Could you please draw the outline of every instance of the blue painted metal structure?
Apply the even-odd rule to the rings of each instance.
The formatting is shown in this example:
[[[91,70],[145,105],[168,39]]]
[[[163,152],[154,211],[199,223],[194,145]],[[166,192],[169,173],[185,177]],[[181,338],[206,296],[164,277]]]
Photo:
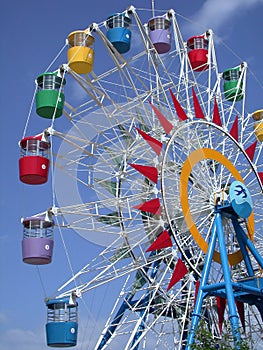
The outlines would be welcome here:
[[[146,320],[148,315],[157,311],[156,305],[153,300],[151,302],[153,290],[146,292],[144,296],[139,299],[136,299],[136,289],[126,294],[121,305],[120,306],[107,330],[95,350],[102,350],[114,335],[114,334],[124,315],[126,311],[134,312],[138,312],[138,319],[140,322],[135,333],[131,343],[131,348],[134,350],[138,350],[140,345],[140,338],[145,328]],[[151,272],[148,277],[151,279],[154,279],[157,273],[160,266],[161,259],[154,262],[150,265],[146,266],[137,272],[143,278],[147,278],[147,274],[150,270]],[[175,317],[176,313],[175,309],[172,305],[169,309],[165,308],[165,317]],[[154,250],[150,255],[151,256],[157,254]],[[135,284],[137,279],[139,277],[135,277]],[[158,309],[159,313],[160,311],[159,307]]]
[[[219,296],[227,299],[229,312],[229,317],[232,329],[232,333],[235,340],[235,348],[239,350],[239,343],[241,339],[240,330],[239,317],[236,306],[236,301],[240,301],[257,307],[263,320],[263,278],[256,277],[254,271],[250,257],[251,253],[259,265],[263,270],[263,259],[258,252],[253,243],[246,234],[243,229],[241,223],[252,211],[252,202],[248,191],[242,183],[235,181],[231,189],[230,201],[225,201],[223,205],[215,205],[215,220],[212,228],[198,293],[190,327],[188,328],[188,322],[181,331],[183,335],[182,339],[187,341],[187,345],[182,345],[182,350],[190,350],[195,339],[195,335],[202,312],[204,299],[208,296]],[[156,312],[156,306],[152,298],[153,291],[148,291],[144,296],[139,299],[136,298],[136,288],[127,293],[107,330],[95,350],[102,350],[113,336],[125,313],[129,311],[138,313],[139,324],[131,342],[131,348],[135,350],[139,349],[141,336],[145,328],[147,316],[151,313]],[[247,272],[247,278],[236,282],[232,281],[225,241],[222,219],[231,220]],[[223,275],[223,282],[211,284],[208,283],[214,253],[216,245],[218,246],[222,265]],[[159,268],[161,260],[157,260],[138,271],[140,277],[154,279]],[[177,311],[171,306],[166,312],[166,317],[176,317]],[[242,201],[238,196],[243,196],[246,191],[247,196]],[[204,310],[206,319],[210,317],[205,309]],[[150,257],[157,253],[151,251]],[[251,207],[249,210],[247,203]],[[242,212],[243,218],[240,217]],[[235,202],[235,206],[231,205]],[[149,270],[151,272],[148,277]]]
[[[121,321],[126,311],[132,309],[135,305],[138,312],[139,310],[139,316],[141,320],[140,324],[134,336],[132,343],[134,350],[137,350],[139,346],[139,340],[140,336],[143,331],[144,327],[144,322],[147,316],[147,314],[145,311],[148,304],[150,298],[150,294],[148,292],[141,300],[132,300],[135,296],[135,292],[129,292],[124,299],[111,324],[108,328],[96,350],[102,350],[106,344],[114,334],[115,330]],[[151,275],[153,279],[157,272],[160,261],[156,261],[154,264],[153,269]],[[141,272],[142,276],[148,272],[149,266],[143,268]],[[153,252],[149,255],[154,255],[156,252]]]
[[[263,321],[263,278],[257,277],[255,275],[251,261],[250,254],[254,257],[258,264],[263,270],[263,260],[253,243],[245,233],[240,223],[241,217],[236,213],[240,210],[235,211],[229,202],[225,202],[224,205],[215,205],[215,220],[212,228],[203,270],[194,310],[192,316],[191,325],[188,336],[188,343],[185,350],[190,350],[195,338],[195,334],[201,317],[203,302],[206,297],[210,295],[223,297],[227,299],[229,314],[229,319],[231,326],[236,349],[240,348],[239,344],[241,339],[239,328],[239,316],[236,307],[235,301],[239,301],[257,306]],[[224,217],[232,221],[235,233],[245,264],[247,272],[247,278],[236,282],[232,282],[225,241],[222,220]],[[208,280],[211,269],[212,260],[215,250],[216,242],[218,243],[223,273],[223,282],[220,283],[208,284]],[[243,184],[243,191],[248,191]],[[235,183],[235,186],[240,186],[240,184]],[[234,199],[230,198],[231,203]],[[243,200],[242,205],[245,205]],[[245,193],[241,191],[240,194]],[[247,210],[245,215],[247,217]]]

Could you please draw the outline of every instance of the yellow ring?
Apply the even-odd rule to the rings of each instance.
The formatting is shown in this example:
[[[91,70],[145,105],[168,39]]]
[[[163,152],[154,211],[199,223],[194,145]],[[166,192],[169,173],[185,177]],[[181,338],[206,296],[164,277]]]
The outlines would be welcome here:
[[[237,180],[244,183],[243,178],[235,167],[227,158],[217,151],[212,149],[206,148],[201,148],[192,152],[188,157],[184,163],[181,173],[180,180],[180,197],[182,209],[184,215],[185,221],[188,227],[190,232],[198,245],[202,250],[205,254],[207,252],[208,244],[201,235],[197,228],[195,224],[192,216],[190,210],[188,198],[188,178],[190,177],[192,170],[196,163],[205,159],[212,159],[219,162],[225,166],[233,176]],[[228,257],[230,265],[235,265],[242,261],[242,255],[240,249],[237,252],[229,254]],[[247,221],[248,231],[249,237],[253,240],[254,232],[254,212],[252,212]],[[219,252],[215,251],[213,259],[220,264],[220,256]]]

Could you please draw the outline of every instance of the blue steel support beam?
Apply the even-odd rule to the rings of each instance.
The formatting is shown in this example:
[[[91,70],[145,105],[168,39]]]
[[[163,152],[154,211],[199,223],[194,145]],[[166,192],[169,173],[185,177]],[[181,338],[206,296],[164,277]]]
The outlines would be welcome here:
[[[241,337],[239,329],[239,318],[236,307],[235,302],[234,293],[232,285],[230,270],[228,261],[228,257],[225,243],[223,227],[222,222],[221,213],[217,212],[215,217],[216,229],[218,240],[219,249],[222,266],[224,278],[227,300],[229,311],[229,319],[231,324],[233,337],[234,337],[235,347],[236,349],[240,349],[240,343]]]
[[[248,274],[250,277],[254,276],[254,273],[252,265],[248,252],[247,248],[246,243],[243,238],[242,233],[240,230],[240,226],[236,218],[237,217],[232,217],[232,222],[236,233],[236,237],[239,244],[240,249],[245,263]]]
[[[242,228],[238,222],[239,221],[235,218],[232,219],[233,223],[236,233],[237,231],[243,241],[246,245],[250,251],[251,253],[257,261],[261,268],[263,269],[263,259],[255,247],[253,243],[247,236]]]
[[[196,301],[195,307],[192,315],[191,326],[188,337],[188,342],[186,348],[186,350],[190,350],[191,346],[194,342],[195,335],[201,315],[202,306],[204,297],[206,296],[206,293],[204,292],[204,288],[207,284],[208,279],[210,271],[211,265],[212,260],[215,249],[216,239],[216,227],[215,222],[214,222],[211,233],[208,249],[205,260],[201,279]]]
[[[248,275],[252,280],[255,276],[252,264],[248,252],[249,250],[263,270],[263,259],[255,247],[253,243],[245,233],[238,220],[236,214],[230,212],[227,207],[218,207],[215,208],[215,217],[206,256],[199,289],[194,310],[192,317],[191,326],[188,337],[188,343],[185,350],[190,350],[193,343],[195,335],[201,315],[201,311],[204,298],[208,295],[218,294],[223,293],[227,299],[229,312],[229,319],[230,321],[235,344],[235,349],[240,350],[241,337],[239,329],[239,318],[236,307],[235,301],[235,297],[239,298],[253,296],[257,296],[260,298],[255,298],[254,303],[260,312],[263,321],[263,293],[262,282],[260,279],[260,286],[253,285],[253,283],[240,282],[236,283],[232,282],[223,228],[222,220],[222,216],[226,215],[230,219],[231,217],[235,232],[246,267]],[[218,242],[219,250],[224,279],[223,282],[207,285],[208,277],[210,272],[212,259],[215,249],[216,239]]]

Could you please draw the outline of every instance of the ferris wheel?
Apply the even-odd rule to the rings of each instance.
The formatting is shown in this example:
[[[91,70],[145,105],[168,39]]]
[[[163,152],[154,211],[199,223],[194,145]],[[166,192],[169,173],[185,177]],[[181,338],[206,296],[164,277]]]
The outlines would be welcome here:
[[[57,292],[45,300],[48,313],[46,326],[47,344],[52,347],[68,347],[77,345],[78,326],[82,321],[77,319],[79,307],[88,305],[85,296],[113,284],[116,294],[105,298],[108,314],[102,327],[96,326],[97,340],[90,343],[90,349],[190,349],[196,338],[199,320],[203,319],[216,342],[220,342],[227,327],[222,320],[230,318],[234,345],[242,340],[242,329],[252,348],[262,342],[263,234],[262,194],[263,190],[263,110],[246,111],[246,62],[238,62],[231,68],[219,73],[212,29],[184,40],[174,11],[149,13],[132,6],[122,12],[111,15],[99,24],[93,23],[86,29],[69,33],[65,47],[67,64],[61,64],[39,75],[36,80],[35,105],[38,116],[46,119],[47,127],[37,135],[27,136],[29,122],[21,140],[20,177],[22,182],[32,185],[45,184],[51,176],[53,199],[42,212],[23,219],[22,253],[24,262],[39,265],[50,263],[53,255],[54,231],[66,232],[70,230],[101,247],[101,252],[78,271],[70,273],[68,281],[58,286]],[[103,58],[100,66],[96,62],[97,48]],[[101,305],[102,301],[99,297],[94,303]]]

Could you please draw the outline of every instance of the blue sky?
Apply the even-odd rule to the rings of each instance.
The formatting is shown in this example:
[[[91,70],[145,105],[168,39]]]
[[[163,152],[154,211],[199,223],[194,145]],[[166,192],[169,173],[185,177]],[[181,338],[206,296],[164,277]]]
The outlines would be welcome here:
[[[46,349],[44,334],[44,326],[46,318],[46,310],[43,302],[44,294],[36,268],[22,263],[21,252],[22,225],[19,218],[37,212],[41,205],[49,200],[51,195],[48,188],[40,186],[31,197],[18,178],[18,165],[19,153],[18,142],[22,137],[34,90],[34,80],[40,73],[44,72],[65,43],[65,39],[71,31],[88,27],[92,22],[101,22],[110,14],[122,11],[130,5],[140,8],[150,8],[151,0],[115,0],[111,1],[99,0],[92,2],[81,0],[71,2],[67,0],[43,1],[34,0],[16,1],[2,1],[0,3],[1,43],[1,116],[0,120],[1,126],[1,183],[0,216],[2,224],[0,235],[0,276],[1,280],[0,297],[0,350],[25,350]],[[262,20],[263,10],[263,0],[205,0],[155,0],[155,7],[165,11],[173,7],[175,12],[188,19],[181,29],[185,38],[202,32],[208,28],[212,28],[221,43],[217,52],[221,70],[224,65],[234,66],[243,61],[248,62],[248,87],[250,91],[251,111],[263,108],[263,66],[262,62],[263,52],[262,38],[263,34]],[[99,248],[76,236],[71,242],[71,251],[76,269],[87,262],[87,256],[94,256]],[[65,257],[58,253],[54,259],[54,270],[43,267],[45,278],[52,280],[54,287],[61,276],[67,277],[69,272],[64,269],[66,264]],[[42,121],[35,119],[31,130],[41,130]],[[57,252],[64,247],[59,242],[56,247]],[[98,57],[96,65],[103,64],[103,60]]]

